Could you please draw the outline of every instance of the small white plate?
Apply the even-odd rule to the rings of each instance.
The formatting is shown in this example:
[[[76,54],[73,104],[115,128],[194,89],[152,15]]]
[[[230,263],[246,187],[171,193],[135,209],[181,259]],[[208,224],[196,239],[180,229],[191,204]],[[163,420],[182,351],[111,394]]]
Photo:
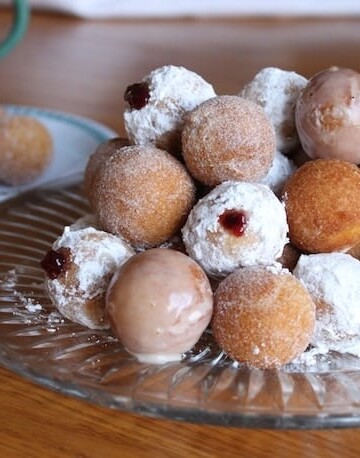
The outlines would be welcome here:
[[[111,138],[119,136],[115,131],[95,121],[75,115],[63,112],[27,106],[13,105],[5,105],[4,108],[9,115],[19,115],[30,116],[39,120],[46,126],[51,134],[54,146],[52,162],[41,177],[26,185],[14,186],[9,186],[4,184],[0,184],[0,201],[3,201],[22,192],[38,187],[71,184],[81,179],[89,157],[94,151],[99,144]]]

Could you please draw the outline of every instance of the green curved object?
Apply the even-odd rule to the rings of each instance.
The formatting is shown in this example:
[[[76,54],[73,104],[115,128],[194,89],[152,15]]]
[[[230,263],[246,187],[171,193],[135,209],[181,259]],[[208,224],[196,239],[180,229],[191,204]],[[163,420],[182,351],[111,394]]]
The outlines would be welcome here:
[[[14,16],[13,23],[9,32],[7,36],[0,45],[0,59],[3,58],[10,53],[10,52],[19,42],[23,37],[27,29],[29,18],[29,5],[27,0],[13,0]]]

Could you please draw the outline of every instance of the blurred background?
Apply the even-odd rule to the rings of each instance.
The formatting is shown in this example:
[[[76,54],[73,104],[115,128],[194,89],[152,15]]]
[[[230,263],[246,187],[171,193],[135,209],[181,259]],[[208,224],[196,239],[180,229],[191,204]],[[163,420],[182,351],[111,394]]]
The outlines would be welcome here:
[[[166,0],[136,0],[132,1],[126,0],[28,0],[33,9],[44,9],[63,12],[88,18],[123,17],[138,16],[149,17],[177,16],[182,15],[211,16],[254,15],[316,15],[329,15],[360,14],[360,3],[355,0],[320,0],[315,2],[310,0],[304,0],[300,2],[291,2],[283,0],[254,0],[250,2],[239,0],[183,0],[179,2],[170,2]],[[9,5],[11,0],[0,0],[0,4]]]
[[[218,94],[235,94],[263,67],[272,66],[295,71],[309,77],[318,71],[333,65],[349,67],[359,70],[360,37],[359,26],[360,2],[352,0],[303,1],[297,2],[254,0],[250,2],[231,0],[216,1],[202,0],[177,2],[138,0],[30,0],[32,14],[26,36],[17,48],[1,62],[0,85],[16,84],[16,91],[3,90],[2,103],[34,104],[89,116],[107,124],[123,133],[122,115],[124,90],[129,83],[137,81],[157,67],[168,64],[182,65],[198,73],[213,84]],[[11,17],[8,0],[0,0],[0,31],[4,31],[9,25]],[[88,94],[87,106],[76,102]]]

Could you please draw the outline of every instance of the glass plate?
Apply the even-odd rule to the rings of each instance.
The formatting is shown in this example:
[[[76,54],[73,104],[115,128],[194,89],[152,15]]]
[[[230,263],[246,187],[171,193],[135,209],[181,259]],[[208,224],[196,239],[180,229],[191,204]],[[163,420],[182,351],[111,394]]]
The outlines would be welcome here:
[[[280,370],[263,371],[244,367],[227,358],[214,343],[210,331],[205,333],[195,348],[184,356],[183,361],[161,365],[151,365],[137,362],[108,331],[95,332],[72,323],[62,317],[55,311],[43,289],[44,274],[39,264],[44,254],[66,226],[90,211],[82,194],[81,185],[56,190],[37,190],[0,204],[0,364],[19,374],[52,389],[108,407],[153,416],[205,423],[238,426],[278,428],[309,428],[340,427],[360,425],[360,360],[353,356],[333,354],[319,357],[314,365],[304,363],[290,364]]]

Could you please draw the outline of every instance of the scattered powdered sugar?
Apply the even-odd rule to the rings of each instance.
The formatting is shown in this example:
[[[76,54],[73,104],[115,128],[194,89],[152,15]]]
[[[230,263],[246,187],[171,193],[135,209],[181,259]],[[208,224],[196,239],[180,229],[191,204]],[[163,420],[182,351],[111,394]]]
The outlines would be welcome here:
[[[275,259],[280,256],[287,241],[287,233],[288,229],[284,206],[266,185],[243,182],[224,182],[215,188],[194,206],[182,231],[183,239],[188,254],[200,264],[208,274],[216,276],[223,276],[241,266],[262,265],[270,265],[275,264]],[[223,227],[219,221],[219,217],[227,210],[235,210],[244,214],[246,219],[244,233],[240,236],[235,236]]]
[[[12,315],[18,320],[25,325],[29,325],[44,326],[44,330],[50,333],[54,333],[58,331],[58,325],[65,322],[64,317],[57,311],[49,313],[39,301],[38,299],[30,296],[34,294],[34,292],[30,290],[26,294],[16,289],[17,284],[19,280],[18,275],[26,273],[26,267],[20,266],[4,273],[3,277],[0,281],[1,288],[6,290],[10,288],[13,299]],[[29,286],[33,286],[37,290],[44,284],[42,283],[33,282]]]
[[[37,313],[43,310],[43,309],[42,305],[38,303],[38,301],[26,296],[21,293],[17,291],[14,291],[14,296],[17,300],[17,304],[23,306],[28,312],[33,313]]]
[[[146,82],[149,88],[150,97],[146,105],[139,110],[126,108],[124,114],[124,118],[125,126],[128,136],[132,143],[142,145],[152,143],[165,149],[172,149],[167,147],[168,145],[158,144],[158,140],[164,137],[164,134],[174,133],[175,137],[179,137],[179,133],[181,129],[185,113],[191,110],[200,103],[216,95],[212,86],[197,74],[183,67],[169,65],[158,68],[142,79],[142,82]],[[170,144],[174,141],[170,134],[169,142]]]
[[[317,306],[317,316],[315,333],[311,343],[316,347],[326,348],[343,353],[347,352],[360,356],[360,261],[345,253],[334,252],[306,255],[301,255],[293,274],[306,286]]]
[[[330,365],[331,361],[331,357],[328,357],[329,351],[329,347],[320,345],[322,346],[311,348],[302,353],[290,362],[291,368],[292,371],[297,370],[303,371],[307,369],[315,368],[321,364],[326,364]]]
[[[15,290],[14,295],[16,299],[16,306],[13,311],[13,315],[21,319],[24,324],[31,325],[44,325],[44,329],[48,332],[54,333],[54,332],[58,331],[58,325],[64,323],[65,321],[64,317],[56,311],[48,314],[48,313],[43,307],[40,303],[33,299],[25,296],[21,293],[16,291]],[[19,305],[24,308],[18,308]]]
[[[293,161],[280,152],[276,150],[272,165],[269,171],[266,176],[261,182],[269,186],[276,195],[280,195],[284,184],[290,176],[294,173],[297,168]]]
[[[287,152],[298,146],[299,142],[295,124],[295,106],[300,93],[307,84],[307,79],[297,73],[272,67],[267,67],[258,72],[253,79],[242,90],[238,95],[261,105],[268,116],[274,125],[276,136],[276,145],[277,149],[283,152]]]
[[[43,310],[42,305],[38,303],[34,303],[32,300],[28,299],[26,305],[25,303],[25,308],[31,313],[35,313]]]
[[[0,280],[0,285],[4,288],[9,289],[14,288],[16,284],[17,274],[16,270],[15,269],[11,269],[5,274],[2,280]]]
[[[44,311],[42,305],[36,300],[32,298],[28,297],[17,291],[14,291],[13,295],[15,300],[14,307],[12,312],[13,316],[21,320],[25,324],[30,325],[39,324],[43,323],[43,319],[42,312]]]
[[[50,324],[60,324],[65,322],[64,318],[61,314],[56,311],[52,312],[47,316],[47,322]]]
[[[6,272],[3,277],[0,281],[0,287],[7,290],[11,290],[13,296],[16,302],[16,306],[22,306],[26,310],[25,315],[27,315],[26,311],[32,314],[36,314],[42,311],[43,309],[42,305],[36,300],[30,297],[25,296],[24,294],[20,292],[15,289],[17,284],[18,278],[18,271],[14,268]],[[16,308],[13,313],[16,315],[20,315],[24,314],[24,310]],[[34,286],[39,286],[37,283],[33,283]]]
[[[52,312],[46,316],[46,329],[49,333],[53,333],[58,331],[60,325],[66,322],[64,318],[61,314],[56,311],[55,311],[53,312]]]

